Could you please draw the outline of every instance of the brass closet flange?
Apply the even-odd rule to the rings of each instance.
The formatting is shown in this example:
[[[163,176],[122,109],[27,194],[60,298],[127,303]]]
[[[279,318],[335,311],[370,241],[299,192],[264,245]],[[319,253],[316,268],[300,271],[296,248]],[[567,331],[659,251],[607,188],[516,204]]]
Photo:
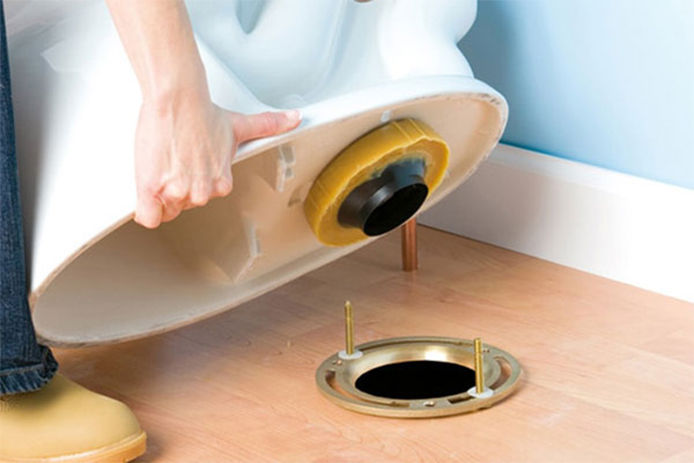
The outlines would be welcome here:
[[[316,382],[321,393],[334,403],[349,410],[379,416],[406,418],[425,418],[446,416],[470,412],[490,407],[512,394],[520,384],[522,370],[517,360],[507,352],[490,345],[482,343],[480,339],[470,340],[447,337],[421,336],[392,338],[374,341],[352,347],[352,304],[346,303],[348,348],[325,359],[316,372]],[[385,382],[378,389],[378,396],[365,389],[365,378],[384,368]],[[461,380],[457,385],[455,373],[469,373],[469,384]],[[421,383],[415,387],[406,387],[408,379]],[[417,376],[417,371],[441,372]],[[406,374],[408,367],[415,376]],[[433,396],[422,396],[430,391]],[[435,384],[436,380],[446,384]],[[435,382],[427,385],[426,380]]]

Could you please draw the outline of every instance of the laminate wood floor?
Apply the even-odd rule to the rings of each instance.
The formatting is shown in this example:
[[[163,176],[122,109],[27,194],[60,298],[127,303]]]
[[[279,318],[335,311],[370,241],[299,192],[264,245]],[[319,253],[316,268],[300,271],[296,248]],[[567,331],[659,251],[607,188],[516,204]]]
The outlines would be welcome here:
[[[149,451],[137,462],[323,462],[327,463],[356,462],[694,462],[694,305],[520,254],[420,226],[420,270],[412,274],[401,272],[399,234],[393,234],[234,310],[174,332],[124,344],[78,350],[57,350],[63,373],[90,388],[125,401],[133,408],[149,435]],[[436,335],[469,338],[478,337],[515,355],[525,369],[522,389],[498,406],[478,413],[438,419],[401,420],[360,415],[336,407],[321,396],[314,383],[314,371],[324,358],[343,347],[343,300],[350,299],[355,307],[356,342],[406,335]]]

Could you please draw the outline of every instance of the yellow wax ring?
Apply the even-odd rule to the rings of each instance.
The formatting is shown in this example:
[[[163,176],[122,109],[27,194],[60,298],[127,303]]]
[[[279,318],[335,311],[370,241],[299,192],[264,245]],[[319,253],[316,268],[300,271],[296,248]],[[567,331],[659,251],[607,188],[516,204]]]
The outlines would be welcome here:
[[[344,246],[369,238],[361,228],[341,224],[338,220],[338,212],[345,198],[357,187],[377,176],[392,164],[410,160],[422,160],[425,165],[424,182],[428,188],[429,195],[438,187],[442,180],[448,164],[449,148],[440,136],[425,123],[411,119],[405,119],[390,122],[369,132],[356,140],[344,149],[323,169],[314,182],[304,203],[305,214],[314,233],[323,244],[335,246]]]

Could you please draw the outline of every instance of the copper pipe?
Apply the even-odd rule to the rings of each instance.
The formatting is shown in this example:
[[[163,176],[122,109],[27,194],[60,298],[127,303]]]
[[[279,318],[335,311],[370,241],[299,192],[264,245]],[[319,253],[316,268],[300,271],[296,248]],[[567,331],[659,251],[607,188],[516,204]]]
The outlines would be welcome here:
[[[404,271],[413,271],[418,269],[418,253],[417,246],[416,223],[416,218],[412,218],[404,224],[401,227],[402,266]]]

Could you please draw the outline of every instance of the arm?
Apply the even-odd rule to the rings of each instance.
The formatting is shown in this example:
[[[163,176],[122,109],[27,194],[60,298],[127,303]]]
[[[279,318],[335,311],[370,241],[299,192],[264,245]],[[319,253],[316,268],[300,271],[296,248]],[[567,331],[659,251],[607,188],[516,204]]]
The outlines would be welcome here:
[[[231,161],[239,143],[255,138],[270,136],[295,128],[301,120],[297,111],[258,114],[249,116],[224,110],[211,102],[204,68],[199,55],[183,0],[107,0],[108,7],[139,82],[143,97],[136,134],[135,153],[135,169],[138,201],[134,220],[147,228],[155,228],[162,222],[173,220],[182,210],[206,204],[211,198],[228,195],[232,188]]]

